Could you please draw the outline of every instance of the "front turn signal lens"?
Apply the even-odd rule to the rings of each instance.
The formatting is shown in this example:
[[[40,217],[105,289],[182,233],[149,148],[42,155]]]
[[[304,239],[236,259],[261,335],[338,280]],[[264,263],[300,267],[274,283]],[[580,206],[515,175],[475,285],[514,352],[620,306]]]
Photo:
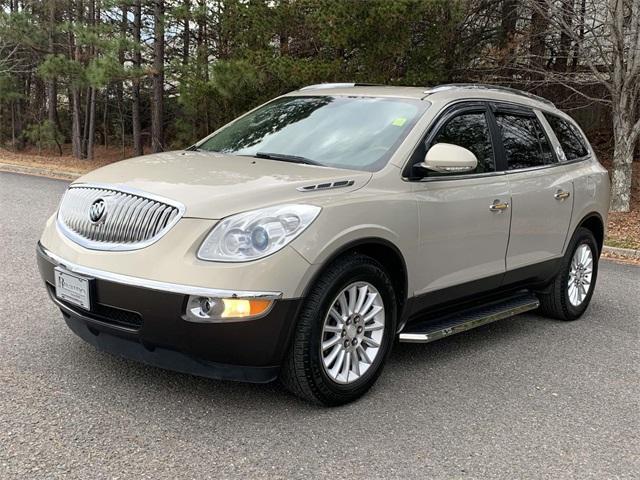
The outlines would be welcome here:
[[[262,314],[267,311],[273,301],[265,300],[233,299],[223,299],[224,309],[221,315],[222,318],[241,318],[257,316]]]
[[[202,323],[213,322],[219,322],[227,320],[240,319],[248,319],[260,316],[267,313],[273,304],[273,300],[229,298],[219,298],[195,296],[190,296],[188,300],[185,315],[185,319],[189,321]]]

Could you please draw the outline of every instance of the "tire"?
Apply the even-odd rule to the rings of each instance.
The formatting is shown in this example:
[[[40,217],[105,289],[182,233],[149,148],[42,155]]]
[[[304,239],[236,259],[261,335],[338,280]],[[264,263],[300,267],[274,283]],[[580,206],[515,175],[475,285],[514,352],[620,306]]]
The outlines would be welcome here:
[[[539,313],[544,316],[565,321],[572,321],[580,318],[587,308],[592,297],[597,279],[599,252],[598,245],[592,232],[586,228],[580,227],[575,232],[568,246],[559,271],[545,292],[539,294],[540,302]],[[579,249],[582,253],[588,247],[592,259],[591,268],[591,276],[583,299],[576,305],[576,301],[580,298],[575,296],[575,289],[573,299],[569,284],[573,259]]]
[[[351,254],[338,259],[327,268],[311,288],[299,315],[296,330],[280,374],[280,379],[286,388],[299,397],[317,404],[328,406],[336,406],[352,402],[367,392],[376,381],[391,350],[396,329],[397,313],[395,292],[390,278],[380,263],[367,255]],[[351,306],[350,300],[353,286],[357,286],[354,306],[358,306],[359,294],[367,300],[346,319],[340,300],[349,300],[347,313]],[[365,313],[364,308],[368,306],[371,292],[375,294],[369,309]],[[354,346],[344,347],[344,341],[355,341]],[[337,342],[325,351],[322,347],[332,342]],[[366,321],[367,315],[375,313],[374,317]],[[377,349],[373,347],[374,342],[380,344]],[[378,309],[382,305],[382,317]],[[329,314],[331,309],[338,315]],[[365,358],[371,361],[367,365]],[[369,334],[370,340],[364,339]],[[331,364],[331,356],[335,358]]]

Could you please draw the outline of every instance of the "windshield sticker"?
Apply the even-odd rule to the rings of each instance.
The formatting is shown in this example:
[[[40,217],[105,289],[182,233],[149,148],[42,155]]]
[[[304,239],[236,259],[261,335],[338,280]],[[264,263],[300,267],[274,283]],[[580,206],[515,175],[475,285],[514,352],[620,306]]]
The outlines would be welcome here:
[[[392,121],[392,125],[400,127],[404,125],[406,123],[407,119],[404,117],[397,117]]]

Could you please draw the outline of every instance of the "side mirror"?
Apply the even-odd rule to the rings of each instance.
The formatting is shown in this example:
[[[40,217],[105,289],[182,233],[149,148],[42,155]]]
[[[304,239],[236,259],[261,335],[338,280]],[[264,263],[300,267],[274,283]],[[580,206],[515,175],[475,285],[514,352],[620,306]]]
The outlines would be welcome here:
[[[432,146],[428,151],[423,162],[416,164],[416,167],[440,173],[460,173],[472,171],[477,167],[477,158],[471,151],[463,147],[456,145],[444,143],[439,143]]]

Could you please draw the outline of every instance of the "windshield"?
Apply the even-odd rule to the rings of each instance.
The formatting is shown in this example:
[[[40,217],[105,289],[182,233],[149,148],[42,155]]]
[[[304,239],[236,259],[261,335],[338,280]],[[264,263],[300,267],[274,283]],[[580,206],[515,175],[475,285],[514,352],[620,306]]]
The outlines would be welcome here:
[[[416,99],[332,96],[280,97],[279,98],[233,122],[197,146],[201,150],[240,155],[255,156],[280,160],[359,170],[375,171],[381,169],[429,104]]]

